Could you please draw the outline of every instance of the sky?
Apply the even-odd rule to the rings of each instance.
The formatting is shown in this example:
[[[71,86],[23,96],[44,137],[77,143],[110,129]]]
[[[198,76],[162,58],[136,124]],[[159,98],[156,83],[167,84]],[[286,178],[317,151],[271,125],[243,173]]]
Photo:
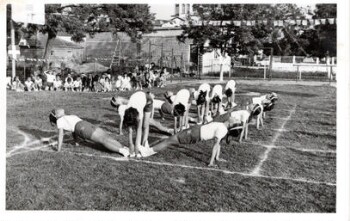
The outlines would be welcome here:
[[[168,20],[172,18],[171,16],[174,15],[175,11],[175,5],[173,4],[150,4],[150,7],[151,13],[156,13],[155,17],[158,19]]]
[[[175,11],[175,4],[149,4],[150,6],[151,13],[155,13],[155,18],[157,19],[168,20],[172,18],[171,16],[174,15]],[[312,9],[315,7],[314,4],[300,4],[300,3],[296,5],[298,5],[302,7],[305,7],[309,5],[313,8]]]

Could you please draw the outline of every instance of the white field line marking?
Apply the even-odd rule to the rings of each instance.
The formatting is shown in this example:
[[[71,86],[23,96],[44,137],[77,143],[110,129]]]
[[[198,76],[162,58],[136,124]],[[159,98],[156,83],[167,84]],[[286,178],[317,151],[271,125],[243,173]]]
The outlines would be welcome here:
[[[310,109],[309,111],[303,110],[298,109],[296,112],[300,113],[319,114],[329,115],[333,115],[337,112],[335,111],[313,111]],[[291,110],[285,109],[277,109],[280,111],[289,111]]]
[[[259,175],[261,167],[268,157],[269,152],[273,149],[271,146],[274,146],[275,143],[281,134],[281,132],[280,131],[275,134],[275,135],[268,148],[268,145],[267,148],[263,155],[262,159],[261,160],[257,166],[251,171],[252,175]],[[283,130],[284,128],[284,127],[291,117],[294,112],[295,114],[296,106],[295,104],[292,110],[291,110],[289,115],[286,120],[282,124],[280,129]]]
[[[250,142],[247,144],[250,144],[258,146],[262,146],[266,148],[284,149],[291,149],[303,152],[321,153],[332,153],[336,154],[336,151],[334,150],[325,150],[315,149],[299,148],[288,146],[282,146],[268,145],[260,144],[256,142]]]
[[[53,141],[53,142],[46,144],[35,147],[31,147],[27,145],[27,146],[22,147],[21,150],[25,150],[23,151],[18,150],[17,152],[11,151],[10,150],[7,154],[6,152],[6,158],[14,156],[20,154],[22,154],[38,150],[41,150],[45,148],[49,147],[53,145],[57,145],[58,141]],[[41,142],[40,140],[36,140],[35,139],[36,143],[32,142],[32,144],[42,143]],[[67,139],[64,141],[71,141],[74,139]],[[53,136],[54,137],[57,135]]]
[[[335,135],[333,134],[326,133],[330,130],[327,131],[324,131],[318,130],[319,132],[304,130],[302,131],[308,133],[313,133],[319,136],[330,135]],[[273,128],[269,130],[284,132],[298,132],[300,131],[293,130],[283,129],[279,129]],[[328,126],[328,129],[332,129],[336,130],[335,126],[334,128],[332,128],[334,127],[330,128]]]
[[[313,184],[322,184],[330,186],[336,186],[336,184],[334,183],[326,182],[322,182],[300,178],[296,178],[278,177],[273,176],[255,175],[255,174],[239,172],[220,169],[216,168],[204,167],[196,166],[192,166],[180,164],[175,164],[164,162],[150,161],[141,159],[137,159],[122,157],[104,156],[100,156],[92,154],[86,153],[82,153],[67,151],[62,152],[76,155],[89,157],[100,158],[110,159],[114,161],[121,162],[127,162],[131,161],[139,163],[144,163],[146,164],[157,165],[175,167],[179,167],[188,169],[192,169],[208,171],[222,172],[223,173],[233,175],[235,174],[243,176],[252,177],[264,178],[268,179],[287,180],[298,182],[308,183]],[[49,151],[41,149],[40,148],[41,151],[50,152],[55,152],[53,151]]]

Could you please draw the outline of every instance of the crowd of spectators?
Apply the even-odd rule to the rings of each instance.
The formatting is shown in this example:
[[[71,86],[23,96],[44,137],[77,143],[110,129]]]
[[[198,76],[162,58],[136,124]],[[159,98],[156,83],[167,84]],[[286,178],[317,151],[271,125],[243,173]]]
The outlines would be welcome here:
[[[149,67],[136,67],[132,72],[128,72],[121,75],[112,75],[107,73],[97,74],[70,74],[72,73],[63,74],[53,70],[49,70],[42,73],[40,71],[36,71],[22,83],[17,76],[14,79],[8,78],[7,87],[8,89],[20,92],[21,91],[39,91],[43,90],[56,91],[66,91],[85,92],[89,91],[94,92],[102,92],[132,90],[142,90],[143,88],[162,87],[166,86],[166,81],[169,74],[165,68],[161,69],[156,69],[152,65]]]

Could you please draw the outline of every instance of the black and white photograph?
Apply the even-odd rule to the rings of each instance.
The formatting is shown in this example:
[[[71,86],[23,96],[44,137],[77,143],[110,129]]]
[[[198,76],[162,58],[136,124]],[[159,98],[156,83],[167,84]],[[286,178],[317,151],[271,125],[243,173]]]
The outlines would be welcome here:
[[[349,220],[349,75],[349,9],[349,3],[316,1],[280,2],[168,2],[72,2],[9,1],[1,5],[6,31],[6,51],[3,41],[3,70],[7,70],[4,79],[4,109],[3,144],[7,146],[3,154],[3,183],[2,209],[9,220],[60,220],[45,214],[35,218],[32,212],[80,212],[70,217],[62,214],[62,220],[103,220],[104,215],[118,217],[121,211],[128,220],[148,219],[151,211],[153,220],[160,216],[168,216],[170,220],[214,219],[285,220]],[[101,217],[88,215],[86,211],[103,212]],[[16,212],[27,212],[29,217],[21,216]]]

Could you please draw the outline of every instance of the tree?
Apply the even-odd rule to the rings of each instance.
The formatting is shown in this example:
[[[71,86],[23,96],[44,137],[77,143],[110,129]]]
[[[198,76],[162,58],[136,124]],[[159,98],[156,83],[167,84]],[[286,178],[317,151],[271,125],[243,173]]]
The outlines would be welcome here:
[[[318,45],[318,51],[317,55],[320,56],[336,56],[337,52],[337,26],[335,25],[330,24],[326,24],[324,25],[316,26],[315,30],[316,30],[318,37],[319,40]],[[337,5],[335,4],[317,4],[314,13],[316,14],[312,17],[315,18],[336,18],[337,16]]]
[[[230,55],[235,56],[242,54],[252,55],[257,54],[258,50],[263,46],[278,47],[282,51],[279,41],[284,38],[278,38],[283,29],[275,29],[271,22],[276,19],[298,19],[303,18],[303,14],[300,8],[292,4],[278,4],[274,5],[268,4],[250,4],[204,5],[194,5],[194,10],[197,12],[199,19],[204,22],[199,26],[189,17],[188,25],[182,26],[183,32],[178,39],[183,42],[188,38],[193,39],[194,43],[200,46],[202,52],[213,50],[218,50],[222,56]],[[235,26],[233,22],[224,25],[223,21],[233,21],[235,20],[268,20],[267,24],[261,23],[250,26]],[[212,25],[208,23],[211,21],[218,21],[220,25]],[[221,63],[220,80],[223,80],[223,70]],[[204,43],[209,41],[208,47],[204,48]]]
[[[150,13],[149,6],[145,4],[76,4],[72,5],[50,4],[45,4],[45,14],[46,24],[41,26],[41,25],[30,24],[26,27],[21,26],[20,31],[23,33],[24,37],[28,37],[38,32],[49,35],[45,48],[44,57],[46,57],[49,43],[56,37],[59,32],[64,32],[69,34],[73,37],[71,39],[76,42],[81,42],[87,33],[92,36],[96,33],[110,31],[115,34],[118,32],[124,32],[128,34],[134,42],[141,38],[142,38],[142,33],[147,33],[152,31],[153,29],[152,21],[154,20],[154,15]]]

